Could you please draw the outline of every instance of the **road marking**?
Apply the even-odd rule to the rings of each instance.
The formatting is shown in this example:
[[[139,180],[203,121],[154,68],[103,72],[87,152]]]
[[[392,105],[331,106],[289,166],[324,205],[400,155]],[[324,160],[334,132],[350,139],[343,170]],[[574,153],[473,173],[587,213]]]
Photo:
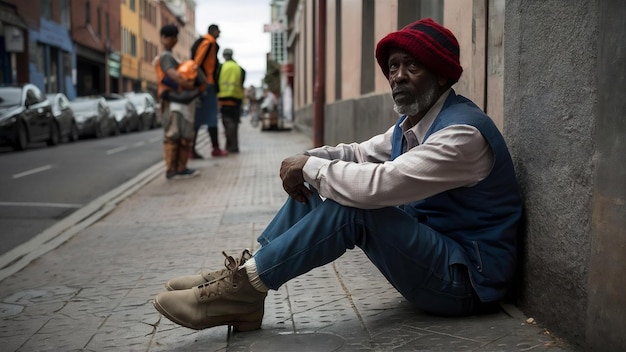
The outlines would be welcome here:
[[[149,143],[154,143],[160,141],[164,140],[163,139],[160,135],[159,137],[156,137],[149,139]]]
[[[41,207],[49,207],[72,208],[79,208],[83,206],[81,204],[59,203],[49,203],[29,202],[0,202],[0,206],[18,206]]]
[[[107,155],[111,155],[125,150],[129,148],[126,146],[121,146],[116,148],[108,150],[106,153]]]
[[[134,147],[140,147],[146,144],[145,143],[144,141],[138,141],[140,142],[136,142],[134,145]]]
[[[26,176],[40,172],[53,168],[52,167],[51,165],[47,165],[27,171],[21,173],[15,174],[11,177],[14,179],[20,178]]]

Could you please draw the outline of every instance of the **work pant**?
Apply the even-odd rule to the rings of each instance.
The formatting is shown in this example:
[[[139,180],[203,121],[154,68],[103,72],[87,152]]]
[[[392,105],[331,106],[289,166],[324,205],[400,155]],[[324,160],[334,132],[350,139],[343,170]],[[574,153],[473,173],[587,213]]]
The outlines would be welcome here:
[[[231,153],[235,153],[239,152],[238,135],[238,129],[240,121],[240,105],[234,106],[222,106],[221,108],[222,122],[224,127],[226,139],[226,150]]]
[[[169,173],[181,172],[187,167],[187,163],[193,146],[194,133],[193,124],[193,116],[190,110],[194,103],[187,105],[169,102],[165,104],[166,106],[162,114],[163,118],[164,138],[164,158],[166,166],[166,172]]]
[[[289,198],[257,240],[262,245],[254,256],[261,281],[270,289],[277,289],[289,280],[313,269],[331,262],[356,246],[360,247],[391,284],[408,300],[424,311],[442,315],[465,315],[475,313],[481,305],[471,285],[467,266],[459,264],[449,265],[449,258],[452,253],[461,250],[458,243],[422,224],[416,219],[396,207],[390,207],[369,210],[343,206],[329,199],[323,202],[315,191],[306,205]]]

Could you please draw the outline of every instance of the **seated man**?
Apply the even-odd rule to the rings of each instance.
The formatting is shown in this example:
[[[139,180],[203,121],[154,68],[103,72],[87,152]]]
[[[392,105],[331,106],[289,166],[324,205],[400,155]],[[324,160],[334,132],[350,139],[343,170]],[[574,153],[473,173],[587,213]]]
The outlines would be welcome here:
[[[391,87],[396,110],[402,117],[384,133],[363,142],[316,148],[285,159],[281,165],[280,176],[289,198],[257,240],[262,245],[252,257],[246,250],[238,260],[228,256],[226,269],[173,279],[166,284],[168,290],[159,294],[154,301],[155,308],[171,321],[193,329],[202,329],[220,325],[230,325],[241,332],[261,327],[267,292],[312,269],[329,263],[356,246],[360,248],[393,286],[409,301],[422,310],[435,314],[451,316],[467,315],[479,312],[484,304],[502,299],[512,282],[516,266],[517,232],[522,206],[513,165],[503,137],[490,118],[469,100],[456,94],[451,87],[461,76],[458,41],[449,30],[426,18],[385,36],[376,47],[376,58]]]

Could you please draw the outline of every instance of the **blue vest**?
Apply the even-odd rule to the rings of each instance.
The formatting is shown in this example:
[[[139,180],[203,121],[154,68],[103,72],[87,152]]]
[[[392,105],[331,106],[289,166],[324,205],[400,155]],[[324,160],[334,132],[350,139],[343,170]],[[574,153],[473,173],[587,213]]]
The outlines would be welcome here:
[[[522,211],[522,203],[512,161],[503,137],[491,119],[469,100],[456,94],[452,91],[446,100],[441,111],[426,134],[424,141],[432,134],[448,126],[458,124],[470,125],[478,129],[489,144],[494,155],[494,167],[486,178],[474,186],[457,188],[399,207],[441,234],[451,238],[461,245],[464,251],[458,251],[450,256],[450,264],[462,264],[468,266],[473,287],[483,302],[498,300],[504,296],[511,283],[515,271],[517,256],[518,227]],[[403,136],[400,125],[406,116],[402,116],[396,124],[392,140],[392,160],[402,153]]]

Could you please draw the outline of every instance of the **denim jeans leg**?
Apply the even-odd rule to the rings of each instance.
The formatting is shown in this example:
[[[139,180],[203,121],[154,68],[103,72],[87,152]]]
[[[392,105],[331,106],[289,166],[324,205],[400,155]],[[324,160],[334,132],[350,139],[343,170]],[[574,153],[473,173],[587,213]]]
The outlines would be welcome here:
[[[474,297],[465,266],[458,264],[450,263],[450,258],[463,250],[456,242],[424,225],[398,208],[392,207],[369,210],[343,206],[331,200],[327,200],[312,208],[306,206],[293,208],[300,203],[288,201],[261,237],[267,239],[254,257],[261,280],[271,289],[276,289],[289,280],[313,269],[331,262],[341,256],[348,249],[360,247],[391,284],[408,300],[422,309],[436,314],[453,315],[471,314],[473,308]]]
[[[215,85],[207,85],[206,89],[208,94],[206,98],[207,100],[208,125],[208,127],[218,127],[218,102],[216,89]]]
[[[291,228],[296,223],[306,215],[313,209],[323,202],[319,197],[316,190],[312,189],[313,194],[309,196],[306,204],[303,204],[296,201],[289,197],[282,207],[277,213],[270,223],[257,239],[257,242],[263,246],[267,244],[277,237],[281,235]]]
[[[205,90],[200,95],[196,103],[196,107],[194,115],[194,129],[197,130],[203,125],[207,125],[209,127],[217,127],[218,103],[215,84],[210,84],[205,87]]]

